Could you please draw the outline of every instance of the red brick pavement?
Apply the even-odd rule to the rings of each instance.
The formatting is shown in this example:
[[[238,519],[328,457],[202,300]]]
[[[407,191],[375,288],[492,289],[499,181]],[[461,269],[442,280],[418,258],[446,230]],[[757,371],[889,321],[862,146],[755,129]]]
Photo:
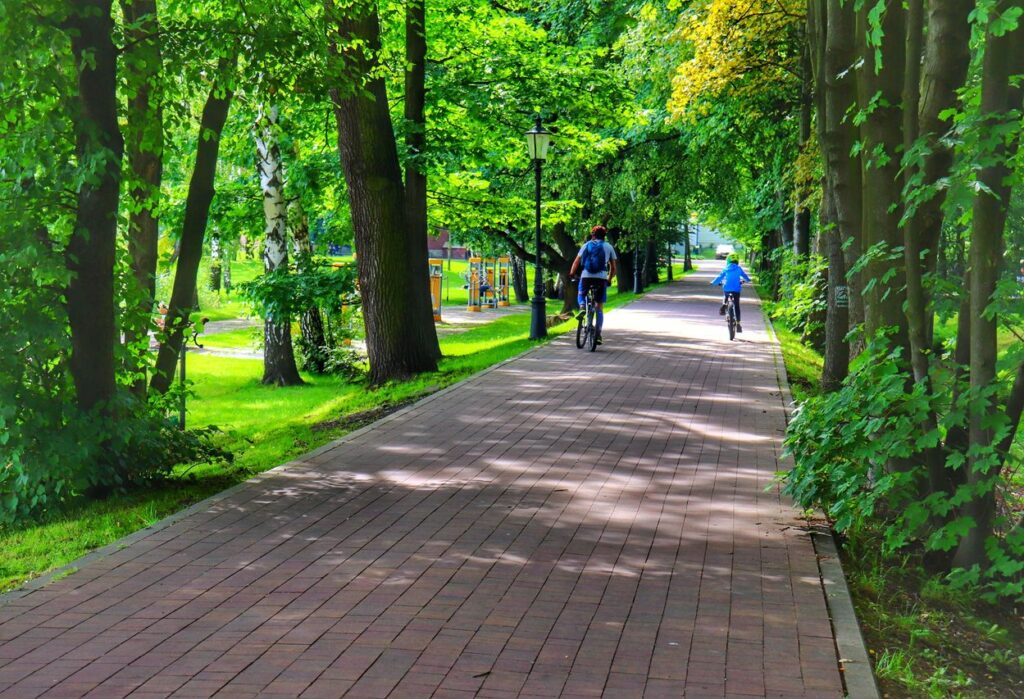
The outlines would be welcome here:
[[[842,690],[833,638],[812,544],[771,481],[779,465],[784,409],[777,380],[777,353],[750,298],[742,341],[728,344],[707,274],[697,274],[608,315],[605,344],[596,353],[580,352],[567,337],[419,403],[329,448],[231,493],[205,509],[0,607],[0,696],[273,697],[840,697]]]

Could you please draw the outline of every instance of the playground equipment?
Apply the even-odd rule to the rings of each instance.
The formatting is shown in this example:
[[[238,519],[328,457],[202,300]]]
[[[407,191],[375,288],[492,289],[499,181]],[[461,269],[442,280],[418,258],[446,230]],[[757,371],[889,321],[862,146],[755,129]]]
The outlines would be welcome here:
[[[496,298],[497,306],[506,307],[510,305],[511,260],[510,257],[505,256],[496,258],[495,264],[496,293]]]
[[[441,309],[442,301],[441,297],[443,273],[443,261],[440,259],[429,259],[430,290],[434,322],[441,321]]]
[[[465,276],[467,283],[464,287],[468,290],[467,311],[478,312],[485,306],[495,308],[509,305],[509,287],[511,276],[511,262],[509,257],[493,258],[472,257],[468,261],[468,267]]]

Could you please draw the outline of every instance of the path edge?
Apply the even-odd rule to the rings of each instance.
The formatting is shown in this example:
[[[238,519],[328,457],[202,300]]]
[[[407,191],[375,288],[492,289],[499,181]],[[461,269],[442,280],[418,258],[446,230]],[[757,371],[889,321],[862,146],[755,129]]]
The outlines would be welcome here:
[[[834,536],[830,528],[810,531],[833,632],[840,672],[848,698],[857,699],[880,699],[880,694],[861,629],[857,618]],[[772,343],[778,381],[787,425],[790,421],[794,402],[791,394],[780,341],[770,318],[762,305],[761,312]]]

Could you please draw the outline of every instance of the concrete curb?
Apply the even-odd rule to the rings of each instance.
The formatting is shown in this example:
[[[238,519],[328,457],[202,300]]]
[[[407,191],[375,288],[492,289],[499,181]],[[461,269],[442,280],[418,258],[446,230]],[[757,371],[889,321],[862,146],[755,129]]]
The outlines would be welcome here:
[[[852,699],[880,699],[880,694],[843,570],[835,541],[830,529],[823,531],[812,531],[811,535],[834,634],[838,661],[847,695]],[[791,419],[793,402],[779,339],[770,318],[762,309],[765,325],[772,340],[777,372],[787,423]]]
[[[0,594],[0,607],[45,587],[56,580],[63,579],[85,566],[119,551],[196,513],[204,511],[242,489],[259,483],[285,469],[307,465],[307,461],[347,442],[382,424],[401,418],[410,411],[439,398],[461,386],[539,350],[553,342],[566,341],[572,333],[566,332],[534,346],[510,358],[486,368],[444,388],[423,397],[400,409],[294,459],[269,469],[164,518],[111,543],[92,551],[77,559],[29,580],[18,588]],[[644,297],[642,294],[619,308],[623,308]]]

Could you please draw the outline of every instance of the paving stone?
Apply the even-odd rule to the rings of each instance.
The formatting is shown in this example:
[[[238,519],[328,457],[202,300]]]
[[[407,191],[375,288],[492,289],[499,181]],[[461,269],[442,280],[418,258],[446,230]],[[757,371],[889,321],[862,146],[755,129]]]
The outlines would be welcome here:
[[[730,344],[703,271],[609,314],[600,351],[580,353],[566,336],[443,392],[244,487],[68,576],[0,605],[0,696],[115,696],[492,697],[717,697],[730,696],[841,697],[842,684],[812,543],[771,479],[787,462],[780,458],[785,419],[777,378],[778,349],[768,337],[753,296],[744,295],[745,333]]]

